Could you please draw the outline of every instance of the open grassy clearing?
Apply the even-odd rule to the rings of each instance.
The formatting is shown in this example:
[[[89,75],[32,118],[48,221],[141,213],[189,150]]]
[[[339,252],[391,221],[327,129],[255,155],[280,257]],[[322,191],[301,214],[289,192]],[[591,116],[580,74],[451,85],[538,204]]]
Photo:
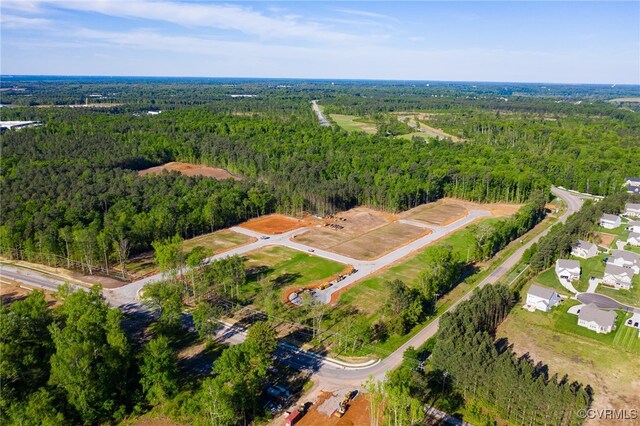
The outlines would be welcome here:
[[[253,238],[227,229],[223,229],[212,233],[206,234],[184,241],[183,246],[183,252],[187,253],[195,247],[200,246],[204,247],[206,256],[211,256],[229,249],[255,241]],[[154,252],[152,251],[131,258],[126,264],[127,272],[140,277],[159,272],[159,269],[154,261]]]
[[[373,122],[357,116],[350,115],[334,114],[330,114],[329,117],[340,127],[345,130],[350,132],[357,131],[364,132],[370,134],[375,134],[377,131],[377,127]]]
[[[528,354],[536,362],[540,361],[548,365],[550,374],[569,375],[569,380],[577,380],[594,387],[594,403],[592,408],[627,408],[640,406],[640,376],[628,372],[640,371],[640,341],[635,330],[621,324],[629,315],[618,312],[618,329],[607,335],[601,335],[582,327],[577,326],[577,316],[566,312],[569,306],[579,302],[569,300],[548,314],[538,311],[531,313],[516,306],[498,329],[497,338],[507,338],[517,354]]]
[[[349,266],[282,246],[269,246],[258,250],[247,253],[244,257],[248,275],[247,283],[241,290],[243,298],[254,298],[260,288],[260,280],[265,279],[273,282],[283,291],[290,288],[297,288],[315,283],[320,281],[327,280],[345,270]]]
[[[443,139],[449,138],[454,142],[460,142],[464,140],[441,129],[433,127],[428,124],[429,114],[419,113],[402,113],[397,116],[399,120],[406,123],[411,127],[418,130],[415,134],[420,134],[424,137]]]

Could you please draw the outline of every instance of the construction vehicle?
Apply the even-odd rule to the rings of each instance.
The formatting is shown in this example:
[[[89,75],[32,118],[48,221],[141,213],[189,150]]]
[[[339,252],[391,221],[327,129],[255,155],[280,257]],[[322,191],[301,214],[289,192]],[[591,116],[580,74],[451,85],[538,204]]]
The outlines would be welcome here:
[[[338,417],[342,417],[346,412],[348,408],[348,403],[350,402],[351,398],[352,392],[348,392],[344,397],[342,401],[340,402],[338,407],[334,413],[334,416]]]

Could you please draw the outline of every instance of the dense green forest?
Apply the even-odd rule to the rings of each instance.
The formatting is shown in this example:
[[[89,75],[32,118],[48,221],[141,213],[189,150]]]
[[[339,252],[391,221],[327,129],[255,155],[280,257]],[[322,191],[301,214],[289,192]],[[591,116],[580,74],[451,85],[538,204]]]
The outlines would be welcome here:
[[[640,175],[637,153],[640,137],[640,117],[634,112],[603,101],[609,95],[633,94],[636,87],[614,89],[556,86],[547,91],[531,85],[512,85],[511,89],[496,85],[435,84],[428,86],[374,82],[344,82],[334,85],[322,81],[130,80],[34,79],[3,81],[4,87],[23,89],[3,92],[3,102],[24,105],[25,98],[34,104],[77,104],[96,92],[102,96],[91,102],[113,102],[122,104],[105,108],[3,108],[3,119],[34,119],[44,122],[42,127],[5,132],[2,136],[0,252],[45,263],[67,264],[89,272],[120,263],[129,255],[150,249],[152,243],[176,235],[186,238],[234,224],[256,215],[277,211],[299,215],[302,210],[324,213],[364,205],[395,212],[447,196],[477,201],[525,202],[535,190],[543,190],[554,184],[598,194],[617,193],[625,175]],[[433,113],[433,124],[465,137],[465,143],[349,133],[335,127],[320,127],[310,107],[310,99],[318,99],[327,110],[355,114],[388,114],[394,111],[418,110]],[[136,171],[173,160],[195,162],[222,167],[245,178],[241,181],[217,182],[207,179],[177,175],[138,177]],[[146,116],[147,109],[163,109],[160,115]],[[240,94],[256,97],[231,97]]]

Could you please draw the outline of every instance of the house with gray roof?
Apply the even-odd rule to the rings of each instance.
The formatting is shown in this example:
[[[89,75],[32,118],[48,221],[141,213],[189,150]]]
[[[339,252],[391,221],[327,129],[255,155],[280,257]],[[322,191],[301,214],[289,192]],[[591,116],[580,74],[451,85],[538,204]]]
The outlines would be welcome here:
[[[640,204],[638,203],[626,203],[625,208],[624,214],[629,217],[640,217]]]
[[[617,215],[608,214],[604,213],[600,220],[600,226],[607,229],[613,229],[619,227],[621,224],[621,218]]]
[[[614,311],[607,311],[599,309],[595,304],[589,303],[581,308],[578,317],[578,325],[600,333],[606,334],[612,331],[615,327],[615,321],[617,316]]]
[[[565,280],[567,281],[580,280],[581,268],[579,261],[575,260],[567,259],[559,259],[556,261],[555,270],[556,274],[560,280]]]
[[[605,268],[603,280],[604,283],[613,287],[617,289],[630,289],[632,285],[633,275],[634,275],[632,270],[628,268],[623,267],[612,264],[607,264]]]
[[[631,231],[633,232],[640,233],[640,221],[630,221],[627,226],[626,229]]]
[[[598,255],[598,249],[596,245],[586,241],[580,240],[572,245],[571,255],[582,258],[586,259],[594,257]]]
[[[625,178],[625,182],[623,186],[625,187],[628,193],[640,193],[640,178],[627,177],[629,178]]]
[[[526,304],[532,308],[546,312],[548,312],[553,307],[558,305],[561,301],[560,295],[552,289],[532,284],[527,293]]]
[[[631,232],[628,236],[627,240],[627,244],[631,245],[632,246],[640,246],[640,233],[635,232]]]
[[[640,273],[640,255],[629,251],[623,250],[612,250],[610,255],[607,260],[607,263],[613,264],[619,266],[631,269],[635,275]]]

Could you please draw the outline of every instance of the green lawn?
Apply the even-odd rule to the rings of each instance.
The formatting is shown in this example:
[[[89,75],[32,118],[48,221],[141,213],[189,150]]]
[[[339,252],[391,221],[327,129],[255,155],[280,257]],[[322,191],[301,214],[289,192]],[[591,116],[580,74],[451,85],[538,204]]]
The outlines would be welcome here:
[[[640,307],[640,275],[635,275],[632,282],[633,284],[630,290],[617,290],[603,285],[599,285],[596,292],[610,297],[622,303],[633,306]]]
[[[243,234],[237,233],[228,229],[224,229],[211,233],[202,235],[183,241],[183,252],[187,253],[195,247],[200,246],[204,247],[206,256],[208,257],[227,249],[251,242],[252,238]],[[126,263],[127,272],[135,275],[142,276],[159,272],[159,269],[154,261],[154,252],[150,251],[136,256]]]
[[[350,115],[334,114],[330,114],[330,118],[340,127],[347,131],[352,132],[357,131],[364,132],[370,134],[375,134],[377,131],[376,124],[361,117]]]
[[[553,267],[543,272],[534,279],[534,281],[541,285],[545,287],[553,288],[557,292],[562,295],[571,296],[571,294],[559,281],[555,272],[555,268]],[[585,291],[588,287],[583,286],[581,282],[575,281],[571,284],[573,284],[577,291]]]
[[[244,260],[248,271],[248,283],[242,288],[243,297],[248,298],[254,297],[259,287],[259,280],[266,279],[274,282],[281,288],[305,286],[334,276],[344,270],[347,266],[339,263],[281,246],[270,246],[247,253]]]

